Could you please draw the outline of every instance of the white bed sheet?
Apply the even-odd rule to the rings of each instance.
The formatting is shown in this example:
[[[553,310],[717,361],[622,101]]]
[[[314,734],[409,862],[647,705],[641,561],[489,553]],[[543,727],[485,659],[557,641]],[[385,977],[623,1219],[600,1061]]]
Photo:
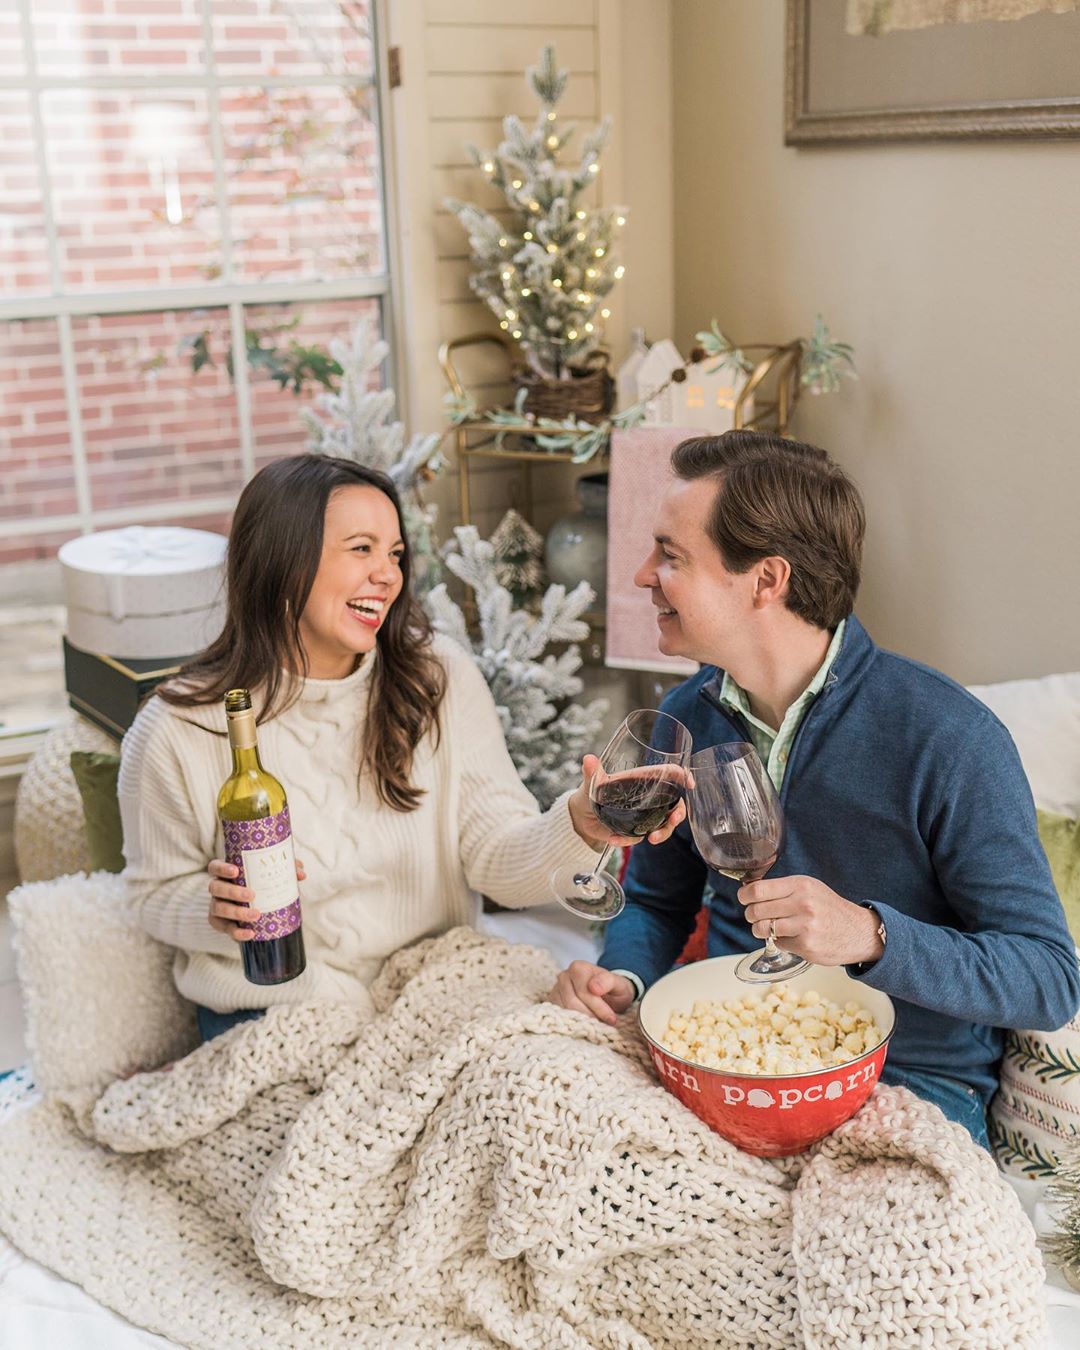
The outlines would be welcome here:
[[[176,1343],[141,1329],[101,1305],[82,1290],[25,1257],[0,1236],[0,1345],[5,1350],[42,1350],[46,1347],[56,1347],[60,1350],[170,1350]],[[1070,1290],[1059,1271],[1049,1271],[1046,1291],[1050,1336],[1047,1350],[1080,1350],[1080,1293]],[[1034,1194],[1022,1198],[1027,1206],[1035,1207]],[[1040,1190],[1037,1183],[1020,1183],[1018,1189],[1030,1187]]]

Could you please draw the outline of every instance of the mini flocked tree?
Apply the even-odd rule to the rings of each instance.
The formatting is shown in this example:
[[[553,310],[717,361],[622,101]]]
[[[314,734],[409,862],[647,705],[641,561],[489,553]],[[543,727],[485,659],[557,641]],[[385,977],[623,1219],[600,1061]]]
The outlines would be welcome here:
[[[614,241],[626,218],[626,208],[589,206],[585,197],[600,171],[600,155],[610,130],[610,118],[584,137],[580,159],[564,164],[560,156],[575,132],[574,124],[559,124],[557,107],[566,89],[568,72],[557,67],[554,48],[548,45],[526,76],[542,107],[531,129],[514,115],[503,120],[504,141],[492,152],[469,147],[471,158],[491,185],[503,193],[511,213],[508,221],[473,204],[449,198],[446,203],[468,232],[473,264],[470,287],[494,312],[502,329],[519,342],[529,367],[544,379],[566,379],[585,366],[601,341],[603,321],[610,313],[604,300],[625,270],[614,255]]]
[[[388,351],[387,344],[374,336],[367,318],[357,321],[349,343],[334,338],[329,347],[342,372],[338,392],[320,395],[316,403],[322,414],[303,408],[299,414],[309,433],[308,447],[311,451],[349,459],[388,474],[401,496],[405,518],[404,524],[412,546],[415,591],[421,598],[440,581],[441,571],[434,531],[437,507],[421,500],[420,483],[435,476],[443,466],[439,434],[414,435],[406,446],[403,424],[392,419],[396,397],[393,389],[371,389],[371,374],[383,363]]]
[[[493,548],[496,580],[510,592],[515,606],[526,608],[538,599],[543,586],[544,574],[542,561],[543,540],[536,530],[514,509],[507,511],[489,540]]]
[[[582,664],[577,645],[571,645],[558,656],[544,654],[551,643],[577,644],[588,636],[588,625],[581,619],[595,595],[584,581],[568,594],[563,586],[553,585],[546,590],[536,615],[515,608],[511,593],[496,579],[497,563],[493,544],[480,538],[474,526],[456,528],[456,540],[445,553],[446,566],[474,591],[479,629],[471,633],[463,612],[441,584],[428,596],[427,605],[436,629],[456,640],[470,653],[484,675],[494,698],[510,754],[526,786],[544,809],[577,780],[582,755],[597,748],[607,702],[601,699],[584,705],[573,702],[584,686],[577,673]]]

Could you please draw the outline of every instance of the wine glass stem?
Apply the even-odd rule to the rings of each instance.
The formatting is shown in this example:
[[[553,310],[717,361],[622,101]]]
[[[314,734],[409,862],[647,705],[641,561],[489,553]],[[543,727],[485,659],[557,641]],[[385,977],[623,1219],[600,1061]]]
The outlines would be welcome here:
[[[597,882],[601,874],[605,868],[612,852],[613,852],[614,846],[610,844],[606,846],[588,880],[593,883]]]

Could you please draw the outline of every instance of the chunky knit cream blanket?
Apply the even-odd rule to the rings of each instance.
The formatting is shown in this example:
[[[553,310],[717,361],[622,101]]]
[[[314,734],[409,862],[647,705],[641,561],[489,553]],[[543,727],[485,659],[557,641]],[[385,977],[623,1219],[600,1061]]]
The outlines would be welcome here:
[[[0,1227],[18,1246],[139,1324],[199,1348],[519,1347],[523,1350],[709,1350],[807,1346],[1021,1350],[1043,1344],[1042,1269],[1031,1228],[990,1158],[935,1110],[904,1090],[880,1088],[855,1118],[805,1157],[769,1161],[744,1155],[703,1126],[656,1083],[631,1018],[615,1029],[539,1002],[555,973],[547,955],[460,929],[392,957],[372,990],[374,1009],[278,1007],[195,1051],[167,1072],[141,1074],[79,1099],[51,1100],[19,1113],[0,1130]]]

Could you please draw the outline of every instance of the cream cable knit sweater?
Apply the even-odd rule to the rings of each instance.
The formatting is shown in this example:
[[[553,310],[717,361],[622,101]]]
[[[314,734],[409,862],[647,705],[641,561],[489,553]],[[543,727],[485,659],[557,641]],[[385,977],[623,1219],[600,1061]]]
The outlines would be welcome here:
[[[367,776],[358,782],[359,743],[364,733],[368,688],[375,656],[343,681],[306,680],[298,703],[258,729],[261,761],[287,788],[297,854],[308,875],[301,888],[307,968],[302,976],[282,986],[258,987],[244,979],[238,945],[208,926],[207,862],[225,856],[215,801],[231,763],[225,725],[221,707],[175,708],[155,698],[141,711],[123,742],[119,787],[126,861],[125,878],[146,931],[177,950],[174,973],[180,993],[218,1011],[318,1000],[368,1004],[367,989],[385,958],[407,944],[475,920],[480,891],[504,906],[523,907],[549,902],[548,875],[557,862],[593,863],[596,855],[573,831],[565,794],[542,816],[509,757],[490,690],[468,654],[450,639],[436,637],[435,650],[448,675],[438,746],[429,735],[417,750],[412,779],[427,792],[418,810],[401,814],[380,803]]]

